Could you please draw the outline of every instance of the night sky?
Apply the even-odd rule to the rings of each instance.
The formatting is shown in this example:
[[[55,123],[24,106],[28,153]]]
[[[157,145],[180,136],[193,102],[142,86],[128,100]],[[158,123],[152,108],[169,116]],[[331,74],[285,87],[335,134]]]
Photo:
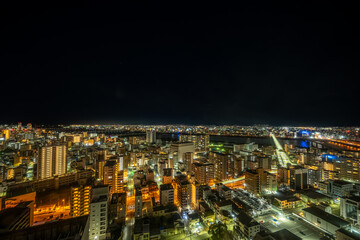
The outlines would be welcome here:
[[[180,4],[166,5],[150,1],[146,4],[129,4],[125,2],[115,5],[105,1],[85,1],[76,5],[67,5],[62,1],[51,6],[41,3],[11,1],[10,5],[1,5],[0,70],[1,78],[0,92],[1,102],[0,123],[30,122],[39,124],[100,123],[159,124],[174,123],[197,124],[232,124],[247,125],[258,124],[307,126],[312,125],[360,125],[358,88],[359,76],[359,29],[357,7],[326,1],[289,1],[285,4],[275,4],[268,1],[235,5],[220,5],[223,1],[217,1],[216,5],[185,5]]]

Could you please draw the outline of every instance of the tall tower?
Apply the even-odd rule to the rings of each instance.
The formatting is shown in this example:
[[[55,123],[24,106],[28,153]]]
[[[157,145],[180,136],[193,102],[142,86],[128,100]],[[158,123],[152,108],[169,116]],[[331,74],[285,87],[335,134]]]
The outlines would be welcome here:
[[[38,179],[43,179],[55,176],[56,175],[61,175],[66,173],[66,158],[67,150],[65,145],[60,145],[56,146],[51,146],[41,147],[40,149],[38,163]]]
[[[147,130],[146,133],[146,142],[149,143],[155,143],[156,141],[156,131],[152,130]]]
[[[142,208],[143,202],[142,204],[143,199],[142,198],[142,194],[141,190],[136,190],[135,199],[135,217],[137,218],[141,218],[142,216]]]

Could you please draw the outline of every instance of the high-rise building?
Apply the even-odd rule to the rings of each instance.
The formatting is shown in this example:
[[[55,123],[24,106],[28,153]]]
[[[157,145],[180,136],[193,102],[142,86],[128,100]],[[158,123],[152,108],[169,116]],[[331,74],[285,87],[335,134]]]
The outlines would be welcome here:
[[[142,194],[141,190],[136,189],[135,196],[135,216],[136,218],[140,218],[142,217],[142,213],[143,201]]]
[[[294,190],[297,190],[308,189],[308,169],[300,167],[293,167],[295,168],[290,168],[290,188]]]
[[[174,191],[175,195],[175,203],[182,209],[190,209],[192,204],[192,184],[190,183],[185,175],[178,175],[173,182]]]
[[[163,181],[161,181],[165,184],[171,183],[173,178],[173,169],[171,168],[164,168],[163,171]]]
[[[214,164],[215,175],[215,179],[219,181],[222,181],[234,178],[235,169],[234,160],[234,156],[232,155],[219,153],[215,152],[210,152],[209,157],[210,162]]]
[[[196,151],[205,151],[208,149],[209,141],[209,135],[185,135],[183,134],[179,136],[179,141],[182,142],[193,142]]]
[[[210,163],[194,163],[192,164],[195,177],[196,181],[201,184],[208,184],[211,183],[209,182],[214,180],[214,164]]]
[[[5,141],[6,139],[7,141],[10,137],[10,130],[9,129],[5,129],[4,131],[3,129]]]
[[[259,194],[263,192],[270,191],[276,191],[277,189],[277,182],[276,175],[270,173],[266,171],[265,172],[263,168],[259,168],[255,170],[249,170],[245,171],[245,186],[248,191],[254,194]]]
[[[167,205],[174,204],[174,189],[170,183],[168,184],[164,184],[160,185],[160,203],[163,205]]]
[[[98,186],[93,188],[93,192],[92,201],[90,205],[89,226],[89,240],[102,240],[106,239],[106,234],[108,223],[108,216],[109,194],[109,186]]]
[[[235,157],[234,155],[234,178],[236,178],[242,175],[243,172],[245,168],[244,164],[245,164],[244,158],[240,156],[236,155]]]
[[[192,172],[192,169],[191,169],[194,158],[194,152],[187,152],[183,154],[183,161],[186,173],[187,171]]]
[[[156,131],[154,130],[147,130],[146,133],[146,142],[149,143],[155,143],[156,141]]]
[[[37,168],[38,179],[43,179],[55,176],[56,175],[62,175],[66,173],[67,171],[67,163],[66,161],[67,149],[65,145],[58,145],[56,146],[49,146],[41,147],[39,152],[39,156]]]
[[[112,193],[121,192],[123,189],[124,176],[123,171],[119,171],[119,164],[117,161],[113,160],[108,160],[104,166],[104,175],[103,173],[104,179],[104,184],[110,186],[111,192]]]
[[[260,183],[260,179],[259,175],[257,171],[248,169],[249,170],[245,171],[245,188],[250,192],[254,194],[259,194],[261,191]]]
[[[172,157],[174,165],[177,165],[179,161],[183,162],[183,159],[184,153],[193,152],[195,152],[194,143],[192,142],[187,142],[185,143],[175,143],[171,144],[170,149],[170,155],[172,155]]]
[[[126,192],[121,192],[123,193],[114,193],[112,196],[110,203],[110,215],[109,213],[110,220],[120,221],[124,221],[126,216]]]
[[[72,186],[71,188],[70,203],[70,216],[75,217],[86,215],[90,213],[90,205],[92,197],[92,186],[90,185],[80,185],[76,186]]]

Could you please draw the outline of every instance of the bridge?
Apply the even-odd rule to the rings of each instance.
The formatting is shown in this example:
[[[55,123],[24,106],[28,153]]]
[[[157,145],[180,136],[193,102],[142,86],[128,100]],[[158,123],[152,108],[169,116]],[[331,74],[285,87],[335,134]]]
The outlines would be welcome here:
[[[295,165],[297,165],[291,162],[289,157],[285,151],[283,149],[281,145],[273,133],[270,134],[274,142],[276,147],[276,151],[278,159],[278,162],[281,167],[287,167],[288,164]]]

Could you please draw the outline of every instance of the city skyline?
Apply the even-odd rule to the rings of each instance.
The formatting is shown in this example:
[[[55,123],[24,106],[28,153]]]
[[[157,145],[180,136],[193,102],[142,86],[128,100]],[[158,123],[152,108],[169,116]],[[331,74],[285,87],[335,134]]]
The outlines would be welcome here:
[[[0,239],[93,240],[360,240],[360,111],[357,83],[360,78],[360,29],[358,8],[350,1],[248,1],[204,3],[195,1],[190,4],[184,2],[84,1],[15,1],[0,2],[0,96],[1,102],[0,125]]]

